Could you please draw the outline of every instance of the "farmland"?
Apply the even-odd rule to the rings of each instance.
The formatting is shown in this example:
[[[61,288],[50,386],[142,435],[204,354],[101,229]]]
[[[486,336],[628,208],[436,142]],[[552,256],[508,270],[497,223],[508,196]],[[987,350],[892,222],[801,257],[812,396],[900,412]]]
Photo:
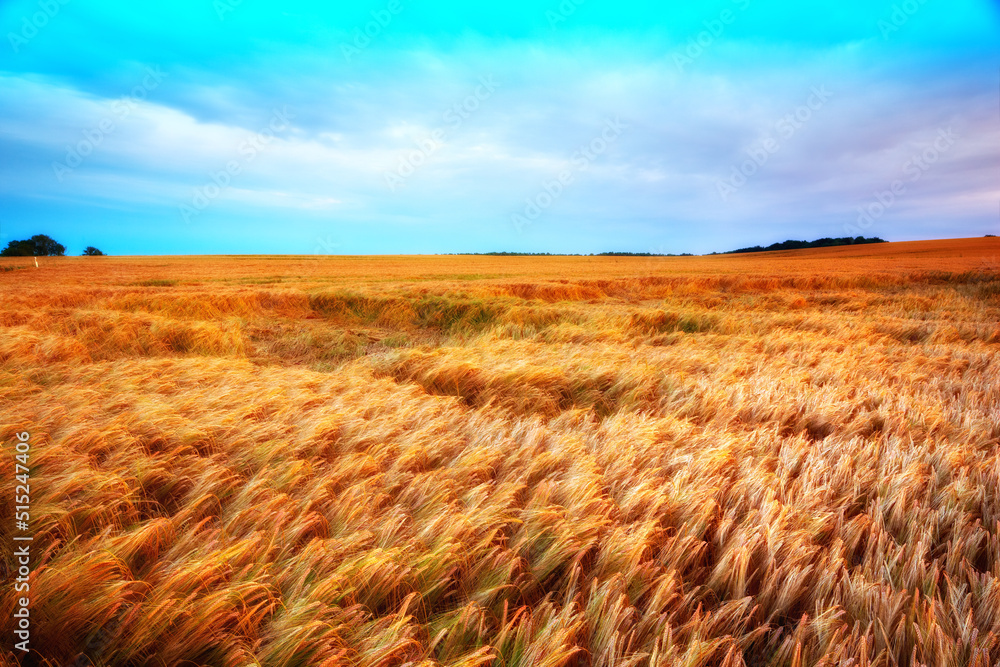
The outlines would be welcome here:
[[[986,238],[705,257],[115,257],[0,260],[0,429],[4,486],[0,540],[6,581],[18,569],[11,550],[15,433],[31,433],[32,643],[39,665],[64,665],[84,656],[95,665],[619,666],[996,665],[1000,650],[1000,239]],[[3,587],[3,636],[12,637],[13,587]],[[18,664],[6,638],[1,659]]]

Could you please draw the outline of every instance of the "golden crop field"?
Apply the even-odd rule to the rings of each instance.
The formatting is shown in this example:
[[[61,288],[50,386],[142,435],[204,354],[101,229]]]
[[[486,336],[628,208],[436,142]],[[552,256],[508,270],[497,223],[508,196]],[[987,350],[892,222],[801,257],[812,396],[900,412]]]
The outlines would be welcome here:
[[[37,665],[137,665],[432,667],[928,665],[992,667],[1000,655],[1000,239],[986,238],[711,257],[102,257],[13,259],[0,263],[0,435],[3,441],[3,610],[15,608],[13,534],[16,433],[30,433],[31,641]],[[12,637],[15,619],[3,613],[4,637]],[[17,665],[7,639],[3,661]]]

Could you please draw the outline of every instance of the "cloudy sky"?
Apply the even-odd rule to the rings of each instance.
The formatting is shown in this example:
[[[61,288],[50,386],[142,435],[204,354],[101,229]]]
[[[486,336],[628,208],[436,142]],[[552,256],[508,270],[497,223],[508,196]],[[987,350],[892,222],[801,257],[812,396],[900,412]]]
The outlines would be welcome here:
[[[254,0],[172,0],[168,4],[99,0],[3,0],[0,14],[0,242],[48,232],[77,254],[88,244],[112,254],[256,253],[423,253],[503,250],[565,252],[707,252],[776,241],[862,234],[894,240],[979,236],[1000,232],[1000,3],[996,0],[821,0],[805,8],[777,0],[730,0],[677,4],[631,0],[565,0],[457,3],[422,0],[364,0],[348,3]]]

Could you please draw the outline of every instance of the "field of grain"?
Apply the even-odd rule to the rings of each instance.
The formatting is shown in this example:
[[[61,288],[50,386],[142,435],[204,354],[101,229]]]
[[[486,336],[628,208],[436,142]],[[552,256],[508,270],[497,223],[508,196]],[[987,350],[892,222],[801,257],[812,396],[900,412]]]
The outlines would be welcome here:
[[[32,664],[425,667],[926,665],[992,667],[1000,659],[1000,242],[989,238],[694,258],[340,257],[49,258],[0,260],[0,438],[3,663],[18,664],[12,644],[15,433],[31,433]]]

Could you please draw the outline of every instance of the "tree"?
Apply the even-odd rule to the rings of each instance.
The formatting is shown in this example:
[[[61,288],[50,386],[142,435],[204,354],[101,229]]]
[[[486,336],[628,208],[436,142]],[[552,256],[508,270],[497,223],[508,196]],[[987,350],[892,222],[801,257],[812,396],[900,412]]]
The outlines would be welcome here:
[[[10,241],[7,246],[7,247],[0,251],[0,256],[9,257],[13,257],[34,256],[34,245],[31,241],[25,240],[21,240],[19,241]]]
[[[49,236],[38,234],[26,240],[10,241],[5,249],[0,252],[0,256],[63,256],[65,253],[65,246],[57,242]]]
[[[82,254],[85,256],[103,256],[104,254],[102,251],[93,246],[89,246],[85,248]]]
[[[64,246],[48,236],[39,234],[31,237],[30,241],[35,244],[35,256],[64,256],[66,248]]]

